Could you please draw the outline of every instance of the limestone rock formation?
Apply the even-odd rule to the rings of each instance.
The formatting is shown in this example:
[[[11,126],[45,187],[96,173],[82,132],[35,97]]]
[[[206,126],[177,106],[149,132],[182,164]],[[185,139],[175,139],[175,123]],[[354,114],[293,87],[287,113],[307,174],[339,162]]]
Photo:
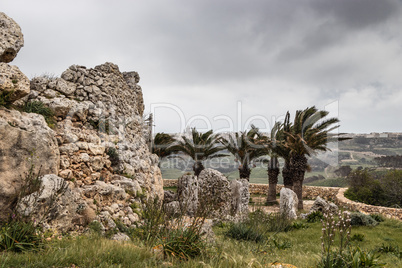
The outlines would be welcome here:
[[[219,219],[239,219],[248,213],[248,205],[250,196],[249,191],[249,184],[247,180],[237,180],[229,182],[225,176],[218,171],[211,169],[206,169],[201,172],[199,176],[187,175],[183,175],[178,181],[176,194],[165,191],[165,197],[164,204],[165,210],[172,214],[183,212],[190,216],[198,214],[208,213],[208,217]]]
[[[250,198],[249,187],[249,181],[245,179],[237,179],[232,181],[231,182],[231,192],[232,196],[231,201],[232,199],[231,208],[231,214],[234,215],[239,215],[240,217],[248,214],[248,206]]]
[[[297,217],[298,204],[298,200],[297,196],[295,192],[288,188],[282,188],[280,192],[280,212],[284,214],[289,218],[292,219],[296,219]]]
[[[20,26],[12,19],[2,12],[0,12],[0,62],[10,63],[16,56],[19,51],[24,45],[24,39],[21,30]]]
[[[150,153],[144,137],[145,129],[143,123],[143,102],[141,89],[136,83],[140,80],[137,72],[121,73],[117,65],[110,63],[105,63],[89,70],[84,66],[73,65],[64,72],[60,78],[50,78],[42,77],[34,78],[31,82],[31,92],[24,101],[41,101],[53,111],[57,118],[57,133],[61,157],[60,176],[65,178],[69,176],[75,179],[77,186],[84,184],[93,184],[96,180],[103,179],[106,183],[117,179],[113,173],[123,173],[138,184],[134,188],[140,187],[148,194],[163,199],[163,183],[161,173],[158,167],[158,157]]]
[[[196,212],[198,207],[199,197],[199,189],[198,180],[196,176],[190,175],[184,175],[178,180],[177,191],[177,195],[180,206],[181,211],[186,211],[189,216],[194,216]]]
[[[40,222],[45,227],[49,227],[50,225],[54,228],[64,232],[73,229],[72,220],[78,216],[76,211],[87,206],[80,203],[82,202],[80,192],[76,189],[71,189],[65,180],[53,174],[42,176],[40,188],[39,190],[23,198],[18,205],[18,210],[23,216],[33,218]]]
[[[29,94],[30,92],[30,82],[28,78],[20,71],[18,67],[14,66],[4,63],[0,63],[0,94],[3,98],[7,95],[8,100],[10,103],[15,101]]]
[[[172,191],[168,190],[165,190],[164,193],[164,200],[163,200],[166,204],[171,202],[176,201],[177,197],[176,193]]]
[[[325,201],[324,199],[319,196],[318,196],[310,209],[309,213],[311,213],[317,211],[326,212],[324,211],[329,211],[333,213],[337,211],[338,209],[338,208],[334,203]]]
[[[31,102],[49,107],[52,112],[55,123],[53,130],[48,127],[42,115],[22,113],[16,110],[0,109],[0,208],[0,219],[7,217],[18,196],[25,175],[31,167],[35,167],[31,174],[38,175],[40,166],[41,176],[41,187],[21,198],[17,208],[20,213],[28,217],[43,218],[44,227],[55,228],[62,231],[81,230],[93,220],[97,220],[102,230],[116,227],[114,220],[118,219],[127,226],[131,226],[139,220],[138,212],[133,204],[140,204],[144,197],[163,199],[163,183],[157,156],[150,153],[144,134],[149,132],[143,121],[144,105],[141,88],[138,84],[140,78],[137,72],[122,73],[116,64],[107,63],[88,69],[84,66],[74,65],[67,69],[60,78],[45,76],[34,78],[31,82],[17,67],[8,65],[23,45],[23,37],[20,27],[3,13],[0,14],[0,106],[12,107],[21,106]]]
[[[212,216],[218,218],[222,218],[230,214],[231,202],[231,192],[230,183],[224,175],[218,171],[211,169],[205,169],[198,175],[198,185],[199,183],[198,197],[200,206],[205,208],[212,209]]]
[[[55,132],[48,127],[42,115],[22,113],[18,111],[0,108],[0,199],[0,218],[7,216],[8,211],[5,209],[13,197],[19,190],[31,167],[34,167],[33,173],[38,174],[40,169],[41,174],[58,173],[60,159]]]

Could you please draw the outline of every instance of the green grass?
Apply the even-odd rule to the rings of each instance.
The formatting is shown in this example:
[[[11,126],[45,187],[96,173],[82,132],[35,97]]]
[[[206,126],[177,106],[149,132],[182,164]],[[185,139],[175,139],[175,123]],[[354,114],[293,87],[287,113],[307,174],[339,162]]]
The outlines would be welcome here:
[[[151,250],[138,241],[122,243],[108,240],[94,235],[85,235],[75,238],[64,238],[60,241],[56,240],[47,244],[46,249],[39,252],[14,253],[10,252],[0,252],[0,267],[70,267],[74,265],[80,267],[164,267],[170,262],[175,267],[248,267],[260,267],[275,261],[293,264],[300,268],[307,267],[314,267],[320,258],[321,250],[320,245],[321,223],[307,224],[310,228],[278,233],[269,233],[271,240],[266,243],[257,243],[249,241],[240,241],[223,236],[229,227],[225,225],[215,226],[216,242],[208,246],[207,252],[200,256],[190,260],[181,262],[173,259],[163,259],[160,255],[151,253]],[[384,244],[402,247],[402,222],[395,220],[387,220],[374,227],[353,227],[352,234],[364,234],[364,240],[352,242],[354,246],[358,246],[364,250],[372,250],[380,247]],[[402,260],[390,253],[382,253],[380,257],[381,262],[387,262],[386,267],[402,267]],[[286,249],[280,249],[272,246],[273,239],[280,242],[288,241],[291,246]]]
[[[187,173],[177,169],[161,169],[163,179],[177,179],[181,177],[184,173]]]

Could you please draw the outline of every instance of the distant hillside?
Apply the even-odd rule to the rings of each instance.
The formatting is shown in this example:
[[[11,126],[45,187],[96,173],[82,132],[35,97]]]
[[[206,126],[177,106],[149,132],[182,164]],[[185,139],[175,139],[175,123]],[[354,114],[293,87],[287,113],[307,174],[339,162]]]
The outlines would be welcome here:
[[[340,167],[344,167],[348,166],[352,169],[371,167],[380,167],[379,162],[374,160],[377,157],[402,155],[402,133],[372,133],[368,134],[346,134],[353,139],[340,142],[332,146],[332,151],[312,157],[309,161],[312,170],[306,174],[306,184],[310,185],[337,186],[341,186],[345,185],[345,180],[339,178],[342,174],[338,171]],[[161,161],[161,168],[163,179],[176,179],[188,172],[192,172],[192,159],[174,159],[166,160]],[[217,160],[207,162],[206,166],[216,169],[223,173],[231,179],[234,179],[238,177],[237,165],[234,160],[233,155]],[[258,163],[256,167],[252,170],[250,181],[253,183],[268,183],[267,176],[266,164],[262,163]],[[280,184],[282,179],[280,176],[279,182]]]

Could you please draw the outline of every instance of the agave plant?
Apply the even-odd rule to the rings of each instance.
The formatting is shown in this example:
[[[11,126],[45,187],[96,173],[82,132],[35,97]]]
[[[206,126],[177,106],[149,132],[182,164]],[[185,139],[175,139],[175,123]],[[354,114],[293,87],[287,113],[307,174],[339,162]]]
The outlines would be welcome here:
[[[204,168],[202,161],[213,158],[226,156],[228,155],[218,153],[224,149],[224,147],[220,146],[218,141],[219,135],[213,134],[213,130],[203,133],[198,132],[195,128],[192,128],[190,137],[185,136],[187,135],[182,135],[180,140],[177,140],[170,148],[171,151],[180,152],[191,157],[195,162],[193,166],[194,175],[198,176]]]

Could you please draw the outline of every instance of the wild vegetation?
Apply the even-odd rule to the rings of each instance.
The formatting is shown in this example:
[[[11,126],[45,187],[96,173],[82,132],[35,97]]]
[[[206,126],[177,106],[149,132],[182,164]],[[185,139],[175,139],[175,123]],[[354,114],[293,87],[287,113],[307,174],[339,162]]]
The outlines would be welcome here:
[[[178,224],[170,225],[161,221],[165,216],[157,202],[146,205],[152,212],[145,216],[144,225],[132,230],[125,229],[132,241],[124,242],[111,241],[98,229],[80,236],[47,234],[53,239],[43,239],[43,245],[37,248],[38,252],[25,250],[21,253],[15,253],[8,249],[0,252],[0,267],[163,267],[169,266],[180,267],[264,267],[273,262],[290,263],[299,267],[384,267],[399,267],[402,263],[401,255],[399,246],[402,242],[402,225],[400,221],[386,220],[374,226],[349,226],[347,214],[340,212],[340,215],[325,214],[322,222],[310,223],[306,220],[290,221],[284,218],[280,214],[268,215],[260,210],[255,211],[243,221],[236,224],[218,221],[213,227],[215,238],[208,241],[197,226],[199,222],[190,221],[189,230],[182,227],[187,218],[181,216],[168,219]],[[165,228],[172,228],[168,234]],[[327,223],[331,224],[328,228]]]
[[[352,200],[373,205],[402,208],[402,202],[401,196],[402,190],[402,171],[398,170],[377,172],[364,169],[366,170],[356,170],[351,173],[348,178],[349,183],[349,187],[345,194],[346,197]]]

